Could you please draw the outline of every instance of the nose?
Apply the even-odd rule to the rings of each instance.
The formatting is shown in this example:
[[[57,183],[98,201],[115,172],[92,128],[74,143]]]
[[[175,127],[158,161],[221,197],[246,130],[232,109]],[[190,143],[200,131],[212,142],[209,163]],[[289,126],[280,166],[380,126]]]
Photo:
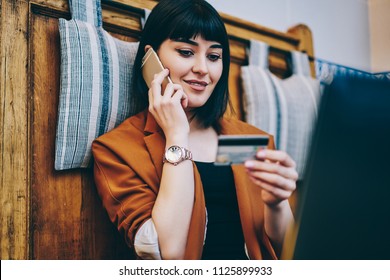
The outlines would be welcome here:
[[[207,58],[204,56],[199,56],[195,58],[194,64],[192,70],[193,72],[198,74],[203,75],[207,74],[208,72]]]

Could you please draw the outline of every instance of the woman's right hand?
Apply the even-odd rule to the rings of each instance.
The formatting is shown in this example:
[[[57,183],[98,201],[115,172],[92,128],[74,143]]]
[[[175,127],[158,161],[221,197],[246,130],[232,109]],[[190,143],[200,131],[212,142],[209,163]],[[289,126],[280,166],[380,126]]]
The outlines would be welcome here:
[[[193,167],[192,162],[187,160],[176,166],[168,163],[164,164],[158,193],[152,211],[152,219],[155,226],[158,237],[158,242],[162,259],[182,259],[184,258],[193,207],[194,193]],[[185,111],[184,111],[188,104],[187,97],[181,85],[169,83],[164,90],[162,86],[163,79],[168,76],[169,71],[166,69],[155,75],[149,90],[149,110],[163,131],[166,139],[165,148],[175,145],[189,149],[189,123]]]
[[[188,137],[189,131],[189,123],[184,110],[188,104],[187,96],[184,92],[181,85],[170,83],[167,85],[165,89],[162,89],[162,83],[169,73],[169,69],[165,69],[154,76],[154,79],[151,83],[151,87],[148,92],[149,98],[149,110],[156,120],[158,124],[162,129],[167,139],[172,139],[174,142],[176,138]]]

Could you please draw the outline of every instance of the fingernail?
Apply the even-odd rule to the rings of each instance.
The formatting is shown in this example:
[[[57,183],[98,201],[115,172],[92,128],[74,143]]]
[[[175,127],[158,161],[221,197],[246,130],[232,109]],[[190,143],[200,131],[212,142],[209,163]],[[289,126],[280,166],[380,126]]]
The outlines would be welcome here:
[[[252,161],[247,161],[244,163],[245,167],[250,168],[254,167],[254,162]]]
[[[265,154],[265,150],[261,150],[257,152],[257,157],[260,158],[265,158],[266,152]]]

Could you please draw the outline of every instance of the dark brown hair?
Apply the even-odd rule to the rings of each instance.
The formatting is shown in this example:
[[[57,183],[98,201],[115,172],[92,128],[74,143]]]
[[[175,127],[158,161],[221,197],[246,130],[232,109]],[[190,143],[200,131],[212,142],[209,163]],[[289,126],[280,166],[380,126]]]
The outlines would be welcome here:
[[[141,73],[141,64],[145,46],[150,44],[156,51],[166,39],[177,39],[182,38],[189,39],[199,36],[209,41],[215,41],[221,44],[223,49],[222,62],[223,60],[223,69],[221,77],[208,101],[201,107],[196,109],[196,114],[197,118],[204,127],[215,126],[226,110],[229,99],[228,81],[230,62],[230,54],[228,37],[225,26],[218,12],[207,2],[203,0],[161,0],[155,7],[150,14],[142,31],[137,54],[134,65],[134,70],[133,91],[132,98],[133,112],[138,112],[148,108],[148,89]]]

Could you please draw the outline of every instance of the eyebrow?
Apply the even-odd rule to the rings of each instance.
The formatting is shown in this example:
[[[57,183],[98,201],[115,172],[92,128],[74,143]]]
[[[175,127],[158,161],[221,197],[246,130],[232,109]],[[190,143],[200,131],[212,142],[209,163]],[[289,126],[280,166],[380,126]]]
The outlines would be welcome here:
[[[198,46],[200,45],[196,42],[190,39],[182,38],[178,38],[174,39],[171,39],[176,42],[181,42],[189,44],[194,46]],[[222,45],[220,44],[214,44],[209,47],[211,48],[218,48],[223,49]]]

